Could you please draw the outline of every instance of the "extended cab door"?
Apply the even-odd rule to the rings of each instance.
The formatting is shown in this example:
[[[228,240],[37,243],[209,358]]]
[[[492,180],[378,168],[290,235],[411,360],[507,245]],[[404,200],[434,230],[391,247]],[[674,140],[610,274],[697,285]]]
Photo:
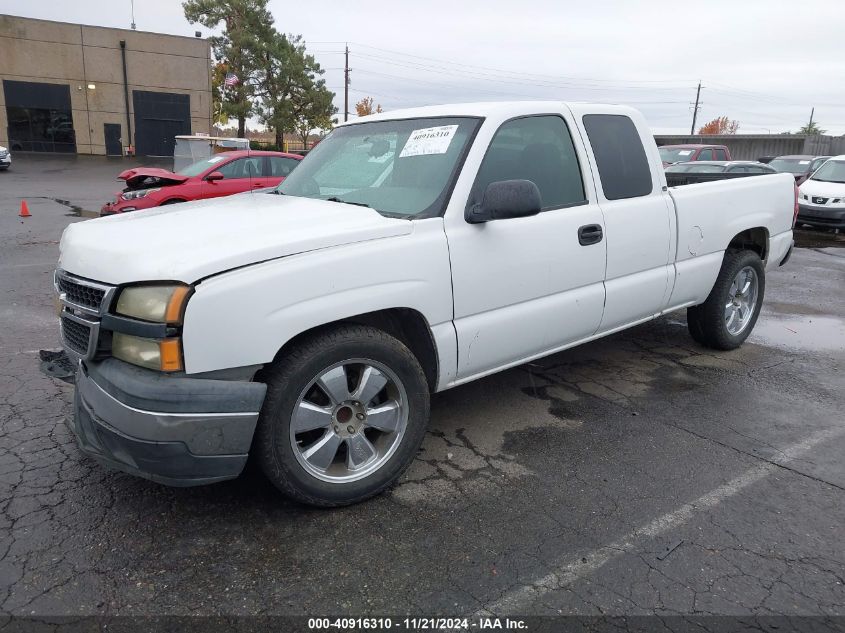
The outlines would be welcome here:
[[[606,243],[603,238],[604,221],[593,190],[586,154],[569,112],[515,117],[498,125],[488,121],[481,129],[467,164],[480,159],[480,165],[467,197],[467,207],[480,203],[486,186],[495,181],[526,179],[536,183],[541,195],[543,210],[534,216],[472,224],[465,222],[462,208],[446,215],[446,230],[450,251],[454,298],[454,317],[458,346],[458,381],[523,361],[593,334],[600,323],[604,301]]]
[[[601,106],[573,106],[573,110],[581,109],[579,120],[588,143],[588,150],[596,167],[596,184],[600,206],[604,216],[607,248],[606,303],[599,332],[607,332],[654,316],[664,309],[671,291],[675,222],[674,207],[667,192],[659,155],[643,117],[633,110],[608,107],[606,113],[601,112]]]

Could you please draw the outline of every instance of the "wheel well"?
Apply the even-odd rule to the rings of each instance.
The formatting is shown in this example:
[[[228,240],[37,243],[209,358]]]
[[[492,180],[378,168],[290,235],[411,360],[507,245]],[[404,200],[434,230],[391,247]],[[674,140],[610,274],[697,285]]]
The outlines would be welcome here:
[[[436,388],[438,377],[438,361],[437,352],[427,320],[420,312],[409,308],[392,308],[353,316],[318,326],[302,332],[287,342],[276,354],[274,360],[283,356],[287,350],[301,339],[317,331],[324,330],[343,323],[351,323],[378,328],[403,342],[417,358],[425,374],[429,387],[432,391]]]
[[[756,227],[745,230],[733,237],[728,246],[729,249],[742,250],[750,250],[757,253],[763,261],[768,256],[768,247],[769,237],[768,230],[762,227]]]
[[[159,205],[162,206],[170,204],[173,204],[186,202],[186,200],[181,198],[171,198],[169,199],[164,201]]]

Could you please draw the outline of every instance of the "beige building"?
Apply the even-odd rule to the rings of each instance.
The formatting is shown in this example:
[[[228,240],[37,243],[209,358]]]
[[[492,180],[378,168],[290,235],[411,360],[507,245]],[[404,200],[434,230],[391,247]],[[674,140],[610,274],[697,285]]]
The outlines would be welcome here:
[[[38,20],[0,14],[0,145],[19,151],[30,151],[120,155],[132,146],[138,155],[172,156],[175,134],[210,133],[211,111],[210,45],[205,39]]]

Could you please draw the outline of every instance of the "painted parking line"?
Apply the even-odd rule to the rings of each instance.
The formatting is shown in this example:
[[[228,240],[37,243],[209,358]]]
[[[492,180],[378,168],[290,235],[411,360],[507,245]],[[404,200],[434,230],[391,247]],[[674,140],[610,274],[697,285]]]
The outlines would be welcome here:
[[[566,560],[543,577],[509,591],[497,599],[487,604],[477,612],[476,616],[515,614],[525,610],[536,599],[550,592],[562,589],[599,569],[610,561],[637,548],[639,541],[661,535],[688,522],[696,513],[713,507],[755,483],[780,470],[789,462],[803,455],[819,444],[845,435],[845,429],[840,427],[821,431],[780,451],[779,455],[766,462],[752,468],[735,478],[673,511],[662,515],[609,544]]]

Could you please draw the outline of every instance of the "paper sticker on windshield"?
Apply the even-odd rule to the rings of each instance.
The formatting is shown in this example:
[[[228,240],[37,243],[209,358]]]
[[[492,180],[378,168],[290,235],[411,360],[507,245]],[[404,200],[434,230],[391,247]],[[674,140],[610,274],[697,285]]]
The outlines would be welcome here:
[[[400,157],[406,157],[437,154],[444,154],[446,153],[459,125],[448,125],[414,130],[400,153]]]
[[[808,160],[801,160],[800,159],[799,164],[804,165],[808,164],[811,162]]]
[[[681,150],[683,151],[679,151],[679,156],[687,156],[691,154],[692,154],[693,150]]]

